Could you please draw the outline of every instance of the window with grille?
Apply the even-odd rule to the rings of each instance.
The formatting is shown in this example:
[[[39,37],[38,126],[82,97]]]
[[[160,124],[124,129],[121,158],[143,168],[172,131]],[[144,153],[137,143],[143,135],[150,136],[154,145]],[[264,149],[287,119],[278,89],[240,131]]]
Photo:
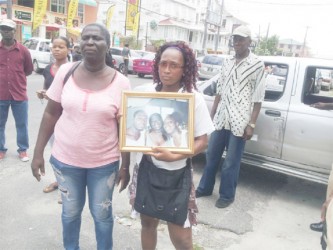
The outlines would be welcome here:
[[[51,0],[51,10],[52,12],[63,13],[64,15],[65,11],[66,5],[66,0]]]
[[[78,7],[78,15],[80,19],[80,23],[83,23],[84,17],[84,5],[83,4],[79,4]]]

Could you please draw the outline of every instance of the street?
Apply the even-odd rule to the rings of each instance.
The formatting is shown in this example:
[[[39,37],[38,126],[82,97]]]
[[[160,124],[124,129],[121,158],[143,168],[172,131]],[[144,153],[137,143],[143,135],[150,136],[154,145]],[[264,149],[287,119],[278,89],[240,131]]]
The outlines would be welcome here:
[[[213,196],[197,199],[199,211],[198,218],[199,224],[193,228],[193,235],[194,249],[215,250],[219,249],[236,250],[264,250],[268,249],[277,250],[285,249],[300,250],[320,250],[320,233],[314,232],[309,229],[309,224],[320,220],[320,209],[326,193],[326,186],[242,164],[235,202],[229,207],[225,209],[217,209],[214,205],[218,197],[219,178],[217,179]],[[62,249],[61,206],[57,202],[57,191],[45,195],[41,190],[55,179],[54,175],[48,162],[46,169],[46,176],[38,183],[31,174],[30,163],[23,163],[18,159],[16,151],[16,133],[13,118],[10,112],[6,130],[6,143],[8,150],[6,157],[0,164],[0,188],[1,192],[0,203],[0,249],[6,250],[10,249],[17,250]],[[140,219],[131,219],[131,210],[128,200],[127,190],[119,193],[116,187],[113,199],[113,212],[115,217],[114,232],[113,237],[115,250],[135,250],[140,249]],[[31,159],[41,119],[46,102],[42,103],[36,96],[36,90],[42,89],[43,81],[42,75],[33,73],[28,79],[29,111],[29,125],[30,147],[28,153]],[[83,250],[96,249],[95,235],[92,219],[86,204],[82,218],[80,245]],[[160,223],[158,234],[158,250],[164,250],[173,249],[165,223]],[[204,156],[200,155],[194,158],[194,177],[195,185],[199,182],[205,160]],[[137,76],[129,75],[133,88],[141,84],[152,82],[152,77],[138,78]],[[44,158],[47,163],[50,155],[50,149],[47,145]]]

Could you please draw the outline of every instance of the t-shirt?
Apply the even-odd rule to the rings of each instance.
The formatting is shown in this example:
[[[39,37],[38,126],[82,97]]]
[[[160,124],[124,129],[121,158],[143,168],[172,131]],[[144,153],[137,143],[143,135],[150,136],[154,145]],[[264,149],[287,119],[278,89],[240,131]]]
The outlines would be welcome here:
[[[122,51],[122,56],[126,59],[128,59],[130,54],[130,52],[129,48],[125,47],[124,47]]]
[[[111,84],[99,91],[94,91],[80,88],[73,79],[73,77],[69,78],[65,85],[63,85],[63,79],[73,64],[68,63],[61,66],[58,71],[51,86],[47,92],[47,96],[55,102],[61,103],[63,109],[62,114],[56,124],[54,130],[55,141],[52,150],[52,155],[58,160],[69,165],[85,168],[92,168],[102,166],[119,160],[120,154],[118,147],[117,114],[121,108],[121,91],[130,89],[130,83],[128,79],[121,74],[117,73]]]

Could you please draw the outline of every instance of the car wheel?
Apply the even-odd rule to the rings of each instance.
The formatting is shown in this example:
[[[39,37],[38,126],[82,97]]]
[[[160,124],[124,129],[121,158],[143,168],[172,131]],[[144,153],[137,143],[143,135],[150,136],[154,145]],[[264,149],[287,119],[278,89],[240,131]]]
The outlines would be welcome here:
[[[34,60],[33,63],[33,68],[36,73],[40,73],[41,72],[41,68],[40,70],[37,60]]]
[[[144,78],[145,74],[141,73],[138,73],[138,77],[143,78]]]
[[[125,66],[122,62],[122,64],[120,64],[118,69],[121,74],[122,72],[122,75],[125,71]]]

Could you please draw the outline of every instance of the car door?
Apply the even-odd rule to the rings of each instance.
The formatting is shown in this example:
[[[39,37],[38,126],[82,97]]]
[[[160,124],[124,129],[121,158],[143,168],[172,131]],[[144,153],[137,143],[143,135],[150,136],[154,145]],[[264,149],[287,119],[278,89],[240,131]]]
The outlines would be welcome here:
[[[333,103],[333,90],[326,90],[315,87],[319,81],[318,72],[333,71],[333,62],[326,60],[320,60],[320,63],[310,61],[307,65],[302,65],[299,79],[295,93],[292,97],[290,103],[290,107],[288,116],[282,155],[283,160],[302,164],[302,168],[309,170],[328,174],[333,161],[333,110],[321,110],[313,107],[310,105],[318,102]]]
[[[245,148],[245,153],[260,155],[264,157],[272,157],[277,159],[281,159],[286,122],[288,114],[289,102],[294,81],[295,63],[291,62],[276,61],[273,59],[265,59],[266,74],[271,74],[270,69],[275,67],[279,67],[285,69],[285,76],[283,76],[285,80],[280,82],[283,84],[281,88],[272,90],[266,88],[265,96],[265,100],[262,104],[261,110],[257,120],[256,125],[252,139],[247,142]],[[266,86],[271,85],[266,82]],[[273,77],[267,79],[275,79]]]

